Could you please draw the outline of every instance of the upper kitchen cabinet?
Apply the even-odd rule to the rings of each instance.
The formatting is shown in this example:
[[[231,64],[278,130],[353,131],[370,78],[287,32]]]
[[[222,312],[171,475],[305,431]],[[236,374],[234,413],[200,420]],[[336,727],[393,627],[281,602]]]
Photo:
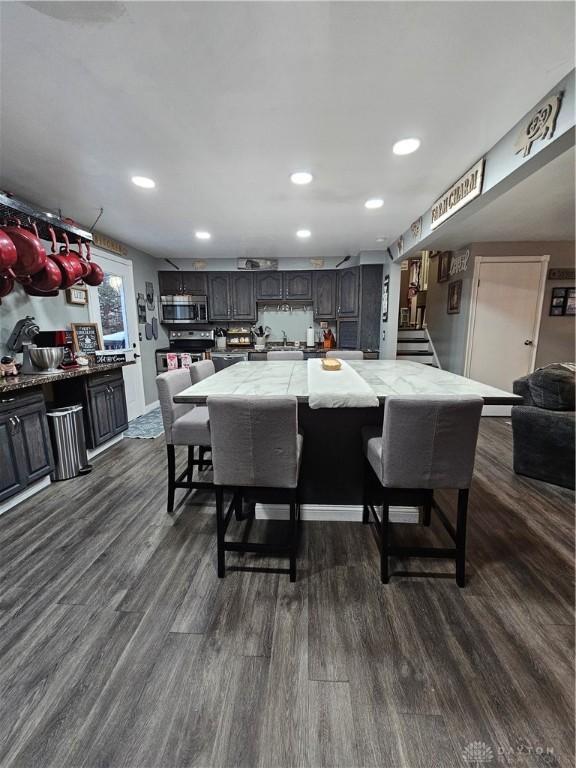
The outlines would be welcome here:
[[[291,300],[312,300],[312,273],[307,271],[287,271],[283,273],[284,291],[284,298]]]
[[[206,274],[198,271],[159,271],[158,275],[159,281],[159,289],[160,295],[178,295],[182,294],[199,295],[204,296],[207,292],[207,283]]]
[[[206,296],[207,292],[207,278],[206,273],[195,271],[184,271],[181,273],[182,277],[182,293],[193,295]]]
[[[359,313],[360,281],[360,271],[359,267],[348,268],[338,272],[338,292],[337,311],[338,317],[357,317]]]
[[[159,291],[160,295],[177,295],[182,293],[182,281],[181,272],[177,271],[158,271]]]
[[[236,320],[255,321],[257,316],[254,283],[254,275],[249,272],[233,272],[229,274],[230,284],[229,290],[231,298],[231,319]]]
[[[317,271],[312,273],[313,295],[313,317],[320,320],[336,318],[337,275],[336,271],[328,270]]]
[[[283,272],[263,272],[255,274],[256,288],[256,300],[274,300],[283,298]]]
[[[214,272],[208,274],[208,313],[210,321],[226,321],[231,319],[231,309],[229,279],[229,274],[226,272]]]

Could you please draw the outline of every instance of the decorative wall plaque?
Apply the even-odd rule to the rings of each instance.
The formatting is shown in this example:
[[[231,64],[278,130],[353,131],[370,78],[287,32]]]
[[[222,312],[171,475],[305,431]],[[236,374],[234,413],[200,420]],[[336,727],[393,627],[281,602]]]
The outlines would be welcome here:
[[[459,210],[481,194],[485,159],[482,158],[460,178],[436,201],[432,207],[431,224],[431,229],[435,229]]]
[[[412,223],[411,227],[410,227],[412,235],[415,240],[419,239],[422,233],[422,216],[416,220],[416,221]]]
[[[402,235],[398,240],[397,243],[398,256],[400,257],[403,255],[404,249],[404,239]]]
[[[537,140],[551,139],[554,133],[556,125],[556,121],[561,105],[562,101],[563,91],[557,94],[549,97],[540,104],[526,121],[520,131],[515,143],[515,154],[522,152],[522,157],[527,157],[531,151],[533,143]]]
[[[449,273],[451,277],[459,273],[467,270],[470,254],[468,250],[453,254],[450,262],[450,266]]]
[[[548,272],[548,280],[558,280],[573,281],[576,277],[576,270],[573,268],[550,268]]]
[[[120,255],[127,255],[127,249],[125,246],[109,237],[94,231],[93,236],[93,245],[117,254]]]

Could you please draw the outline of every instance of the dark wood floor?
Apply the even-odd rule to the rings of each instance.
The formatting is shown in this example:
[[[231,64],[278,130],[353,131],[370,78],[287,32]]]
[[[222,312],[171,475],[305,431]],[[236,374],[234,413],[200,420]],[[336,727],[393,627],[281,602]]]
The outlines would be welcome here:
[[[119,766],[176,768],[182,766],[351,766],[448,768],[467,764],[463,753],[468,744],[482,742],[493,751],[491,764],[573,766],[573,494],[558,488],[515,476],[511,471],[511,428],[504,419],[483,419],[469,523],[469,585],[462,591],[441,575],[446,563],[395,562],[397,572],[420,571],[420,577],[396,576],[386,588],[379,584],[376,546],[371,530],[361,524],[305,523],[298,583],[290,584],[286,576],[235,572],[218,582],[214,572],[214,510],[209,496],[188,498],[174,527],[164,513],[165,473],[163,440],[125,440],[96,460],[93,475],[53,486],[0,518],[0,765],[5,766]],[[436,524],[431,531],[402,525],[401,537],[443,536]],[[260,535],[282,535],[271,523]]]

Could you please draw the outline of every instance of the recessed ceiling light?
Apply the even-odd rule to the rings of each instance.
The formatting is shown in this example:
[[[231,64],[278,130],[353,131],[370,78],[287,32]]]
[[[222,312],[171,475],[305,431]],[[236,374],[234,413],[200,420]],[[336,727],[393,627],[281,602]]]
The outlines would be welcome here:
[[[298,171],[291,174],[290,178],[292,182],[297,185],[306,185],[310,183],[313,179],[313,175],[307,171]]]
[[[376,238],[376,242],[384,242],[389,238],[382,236],[380,236]]]
[[[397,141],[393,146],[393,153],[397,155],[406,155],[410,154],[414,152],[419,148],[421,143],[418,138],[408,138],[401,140]]]
[[[364,205],[368,209],[377,209],[382,207],[383,205],[383,200],[380,198],[372,198],[367,200]]]
[[[156,184],[155,181],[147,177],[141,176],[132,176],[132,183],[141,188],[150,189],[155,188]]]
[[[296,232],[297,237],[303,239],[309,238],[311,235],[311,231],[307,229],[301,229]]]
[[[211,238],[211,233],[204,231],[200,230],[195,232],[195,237],[200,240],[210,240]]]

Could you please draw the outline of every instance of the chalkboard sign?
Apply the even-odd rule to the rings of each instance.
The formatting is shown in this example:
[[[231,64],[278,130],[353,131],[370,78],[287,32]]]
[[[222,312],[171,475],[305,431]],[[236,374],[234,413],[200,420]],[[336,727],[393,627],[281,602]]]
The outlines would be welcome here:
[[[71,324],[75,348],[76,352],[82,354],[93,354],[98,350],[102,349],[102,342],[98,325],[97,323],[83,323],[81,324],[73,323]]]

